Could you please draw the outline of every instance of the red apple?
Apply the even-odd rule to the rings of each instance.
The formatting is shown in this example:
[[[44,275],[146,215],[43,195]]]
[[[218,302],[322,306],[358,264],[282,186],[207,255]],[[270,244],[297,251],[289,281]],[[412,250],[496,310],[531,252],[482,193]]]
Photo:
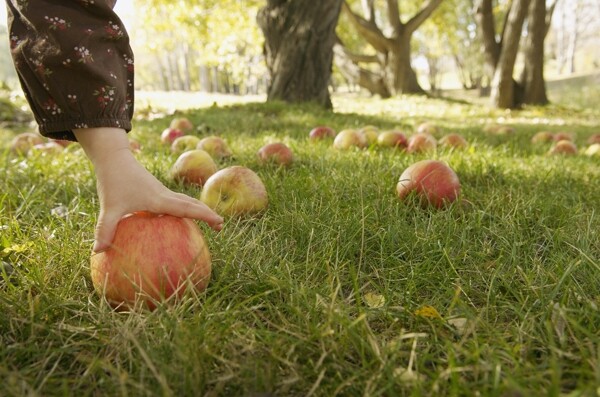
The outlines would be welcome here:
[[[412,153],[424,152],[431,151],[435,150],[437,146],[437,142],[435,138],[431,135],[427,133],[418,133],[410,137],[408,141],[407,152]]]
[[[67,140],[55,139],[50,139],[51,142],[55,142],[59,144],[64,147],[66,147],[74,143],[74,141]]]
[[[157,303],[181,298],[187,289],[192,287],[201,293],[207,287],[211,274],[211,257],[202,232],[196,223],[190,219],[180,218],[167,215],[158,215],[147,212],[137,212],[120,219],[113,241],[106,251],[92,254],[90,266],[92,281],[96,291],[107,299],[110,305],[118,309],[127,309],[135,307],[137,302],[144,304],[150,310],[156,308]]]
[[[550,149],[549,154],[554,155],[574,155],[578,153],[577,147],[574,143],[569,140],[560,140]]]
[[[569,141],[573,141],[574,137],[572,133],[562,131],[564,132],[558,132],[554,134],[554,141],[558,142],[559,141],[564,140]]]
[[[534,144],[546,143],[551,142],[554,140],[554,134],[550,132],[546,131],[541,131],[537,133],[532,137],[531,142]]]
[[[186,151],[195,149],[200,141],[200,138],[193,135],[186,135],[179,137],[174,140],[171,145],[171,152],[178,154],[182,153]]]
[[[219,137],[215,136],[210,136],[201,139],[195,148],[204,150],[210,154],[213,159],[221,159],[233,156],[232,155],[232,152],[225,140]]]
[[[381,132],[378,136],[377,141],[378,146],[383,147],[389,147],[405,149],[407,146],[408,141],[404,133],[396,130],[392,130],[390,131],[385,131]]]
[[[397,187],[397,193],[400,199],[404,200],[412,191],[417,195],[424,206],[428,204],[441,209],[445,205],[456,200],[460,193],[461,186],[457,174],[446,164],[440,161],[434,160],[422,160],[408,167],[401,175]]]
[[[600,143],[595,143],[591,145],[585,150],[585,154],[588,156],[596,156],[600,157]]]
[[[15,154],[22,155],[26,155],[29,150],[35,145],[40,144],[46,142],[45,138],[40,135],[36,133],[29,132],[25,132],[17,135],[12,139],[9,145],[10,151]]]
[[[591,145],[596,144],[600,144],[600,133],[596,134],[591,135],[587,141],[587,143]]]
[[[182,153],[177,159],[171,169],[171,176],[173,179],[181,181],[185,184],[192,184],[200,186],[203,186],[207,179],[217,171],[217,165],[209,154],[203,150],[195,149]]]
[[[200,198],[205,204],[223,216],[238,216],[257,213],[264,210],[268,205],[268,197],[266,189],[262,181],[258,175],[248,168],[240,166],[233,166],[218,171],[207,180],[202,190]]]
[[[172,120],[170,124],[170,128],[177,129],[182,131],[185,133],[190,133],[193,129],[194,127],[190,120],[184,117],[180,118],[176,118]]]
[[[331,138],[335,138],[336,134],[335,130],[329,127],[325,126],[318,126],[314,128],[309,132],[309,139],[314,141],[319,140],[321,140]]]
[[[464,149],[468,147],[468,143],[464,137],[459,134],[455,133],[451,133],[442,137],[439,141],[439,145],[442,146],[458,149]]]
[[[419,124],[416,129],[416,134],[425,133],[434,136],[439,132],[438,127],[434,124],[431,122],[426,122]]]
[[[280,166],[288,166],[292,164],[294,160],[294,156],[292,151],[289,147],[284,144],[280,142],[276,142],[267,144],[260,148],[257,154],[259,161],[259,163],[264,164],[268,163],[273,164]]]
[[[161,141],[164,145],[168,145],[170,146],[176,138],[180,137],[185,135],[183,131],[178,129],[170,128],[170,127],[166,129],[161,133]]]
[[[365,148],[368,144],[365,136],[361,133],[355,130],[351,129],[346,129],[339,132],[336,136],[333,143],[333,147],[340,150],[347,150],[355,147],[358,148]]]

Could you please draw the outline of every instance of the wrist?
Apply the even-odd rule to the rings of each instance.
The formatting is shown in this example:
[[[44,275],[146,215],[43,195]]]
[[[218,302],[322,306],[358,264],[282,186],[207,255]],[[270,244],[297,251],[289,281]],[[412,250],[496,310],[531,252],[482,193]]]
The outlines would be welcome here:
[[[97,170],[102,169],[105,164],[119,162],[125,159],[134,158],[130,148],[129,142],[125,130],[116,128],[100,127],[102,128],[95,128],[77,129],[73,130],[74,134],[92,163]]]

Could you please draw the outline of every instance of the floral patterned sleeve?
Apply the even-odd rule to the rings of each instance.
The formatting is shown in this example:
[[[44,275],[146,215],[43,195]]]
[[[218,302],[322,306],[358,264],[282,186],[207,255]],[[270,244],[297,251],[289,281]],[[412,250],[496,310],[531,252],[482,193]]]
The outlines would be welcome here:
[[[134,63],[128,35],[120,19],[113,11],[114,0],[74,0],[58,2],[50,0],[7,0],[11,52],[21,84],[42,134],[52,138],[75,140],[72,130],[76,128],[115,127],[130,130],[133,111],[134,79]]]

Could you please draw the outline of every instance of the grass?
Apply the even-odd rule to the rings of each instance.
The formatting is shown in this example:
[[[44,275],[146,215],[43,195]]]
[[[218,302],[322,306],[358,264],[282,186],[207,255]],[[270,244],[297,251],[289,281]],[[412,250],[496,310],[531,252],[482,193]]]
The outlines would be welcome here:
[[[241,164],[258,171],[270,195],[270,209],[254,219],[229,219],[220,234],[204,228],[213,258],[213,278],[205,294],[190,296],[178,306],[161,306],[154,312],[115,313],[94,293],[89,276],[89,257],[98,207],[92,169],[77,145],[58,157],[17,158],[4,151],[0,156],[0,247],[2,259],[14,269],[9,281],[6,274],[0,277],[0,395],[76,395],[373,396],[470,395],[493,396],[595,396],[600,391],[600,169],[597,157],[547,157],[547,147],[533,147],[528,139],[540,129],[574,131],[579,145],[598,130],[599,110],[555,106],[506,112],[454,101],[407,97],[389,100],[336,97],[334,114],[309,106],[291,106],[278,103],[220,106],[182,111],[206,134],[217,134],[228,140],[236,156],[219,166]],[[306,135],[313,126],[324,123],[338,129],[374,124],[382,129],[400,127],[411,131],[422,120],[434,120],[444,132],[458,131],[472,143],[468,151],[439,150],[433,155],[412,155],[374,148],[364,151],[336,152],[328,143],[310,144]],[[414,202],[400,203],[393,192],[401,172],[416,160],[438,158],[451,164],[462,181],[462,201],[443,211],[420,209]],[[139,160],[170,187],[198,197],[199,189],[178,185],[167,177],[175,156],[159,144],[159,135],[172,118],[171,114],[148,121],[160,109],[140,108],[132,136],[144,145]],[[259,166],[254,155],[260,146],[272,140],[284,140],[293,150],[298,161],[289,169]],[[481,129],[488,122],[508,123],[517,129],[513,136],[488,136]],[[5,149],[15,131],[0,131],[0,142]]]

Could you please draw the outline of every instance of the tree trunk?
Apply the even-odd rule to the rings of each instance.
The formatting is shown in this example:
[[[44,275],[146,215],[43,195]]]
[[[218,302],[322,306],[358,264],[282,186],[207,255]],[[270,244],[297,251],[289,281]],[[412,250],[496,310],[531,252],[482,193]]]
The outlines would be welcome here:
[[[491,85],[492,91],[491,90],[492,103],[499,108],[515,108],[517,105],[516,95],[519,91],[516,83],[513,77],[514,67],[519,47],[520,38],[525,17],[528,10],[529,0],[514,0],[510,9],[508,17],[502,38],[502,45],[497,65],[495,69]]]
[[[393,87],[394,92],[400,94],[424,94],[425,90],[418,84],[417,76],[411,64],[411,48],[410,44],[412,32],[404,31],[402,35],[395,41],[395,45],[390,48],[389,59],[389,65],[390,73],[387,74],[392,80],[390,86]]]
[[[336,37],[335,30],[340,12],[342,0],[323,0],[316,2],[309,0],[268,0],[267,5],[258,12],[257,21],[265,37],[264,52],[271,79],[268,89],[268,100],[281,100],[289,102],[303,102],[312,101],[328,108],[332,107],[328,86],[332,70],[333,52]]]
[[[523,103],[541,105],[548,103],[544,75],[544,43],[547,30],[546,19],[546,0],[531,0],[528,13],[528,32],[524,55],[524,68],[521,76],[520,83],[524,90]]]

